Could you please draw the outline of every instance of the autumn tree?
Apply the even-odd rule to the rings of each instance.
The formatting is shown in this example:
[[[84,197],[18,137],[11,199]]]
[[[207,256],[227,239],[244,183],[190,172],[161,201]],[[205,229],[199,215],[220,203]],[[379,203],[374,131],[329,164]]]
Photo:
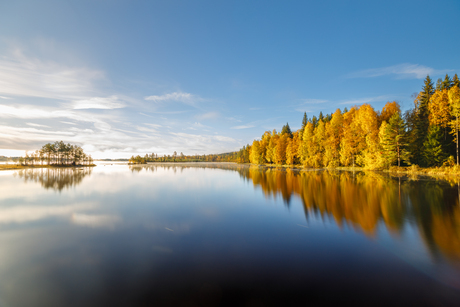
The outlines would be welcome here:
[[[315,151],[314,132],[314,125],[313,123],[309,121],[306,126],[303,133],[302,141],[299,147],[298,151],[298,155],[303,166],[312,166],[311,161]]]
[[[357,112],[356,120],[357,120],[362,132],[365,139],[365,145],[364,149],[359,157],[359,162],[367,168],[374,169],[381,167],[381,160],[379,148],[378,129],[378,121],[377,114],[373,108],[368,104],[363,104]]]
[[[299,162],[299,155],[298,155],[300,143],[301,143],[300,136],[300,131],[293,133],[293,139],[289,138],[286,150],[286,164],[291,165],[300,163]]]
[[[337,109],[332,116],[331,121],[326,124],[326,138],[325,145],[324,166],[335,167],[339,166],[340,162],[340,142],[342,138],[343,130],[343,117],[340,109]]]
[[[262,156],[260,150],[260,143],[258,140],[254,140],[252,145],[249,157],[250,163],[257,164],[262,164],[263,162]]]
[[[279,136],[275,149],[274,160],[275,158],[275,163],[281,165],[285,164],[286,158],[286,150],[290,136],[288,133],[282,133]]]
[[[379,116],[379,123],[381,123],[384,121],[386,121],[388,123],[390,119],[394,114],[398,112],[400,113],[401,112],[400,105],[395,101],[391,102],[387,102],[384,107],[383,107],[380,115]]]
[[[356,162],[356,157],[359,152],[364,148],[365,142],[363,134],[357,120],[355,120],[355,116],[357,112],[357,107],[353,107],[348,111],[343,114],[343,136],[341,140],[340,153],[340,160],[342,165],[349,166],[355,166]]]
[[[315,129],[312,146],[313,146],[311,161],[311,166],[318,168],[323,166],[324,145],[325,137],[325,124],[323,120],[319,120],[317,127]]]

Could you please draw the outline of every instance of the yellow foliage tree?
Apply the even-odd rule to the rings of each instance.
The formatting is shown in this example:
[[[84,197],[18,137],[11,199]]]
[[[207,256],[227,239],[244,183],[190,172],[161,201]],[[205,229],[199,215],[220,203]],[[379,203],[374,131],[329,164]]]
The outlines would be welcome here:
[[[337,109],[332,116],[331,121],[326,124],[326,137],[325,146],[324,165],[330,167],[338,167],[340,163],[340,142],[342,138],[343,132],[343,117],[340,109]]]
[[[311,166],[316,168],[323,167],[324,144],[326,136],[325,129],[325,124],[323,120],[319,120],[317,127],[315,128],[314,137],[313,148],[311,160]]]
[[[278,136],[278,141],[275,148],[275,163],[281,165],[285,164],[286,160],[286,151],[288,143],[289,135],[289,134],[284,133]]]
[[[356,107],[352,107],[348,112],[344,113],[343,118],[343,136],[341,141],[340,154],[340,160],[342,165],[354,167],[357,162],[356,160],[357,156],[365,146],[365,139],[361,127],[358,122],[355,118],[358,110]]]
[[[308,167],[312,167],[312,165],[311,160],[313,155],[314,149],[314,125],[310,122],[308,122],[304,130],[301,145],[300,143],[299,150],[298,149],[300,161],[303,165]]]
[[[360,126],[365,137],[365,142],[366,146],[359,158],[359,160],[366,168],[371,169],[377,169],[383,167],[384,163],[379,150],[379,139],[378,135],[379,131],[377,114],[373,108],[368,104],[363,104],[358,110],[356,119]]]
[[[286,150],[286,164],[291,165],[298,163],[298,155],[300,143],[301,142],[300,137],[300,132],[294,132],[293,134],[293,138],[288,138],[288,144]]]

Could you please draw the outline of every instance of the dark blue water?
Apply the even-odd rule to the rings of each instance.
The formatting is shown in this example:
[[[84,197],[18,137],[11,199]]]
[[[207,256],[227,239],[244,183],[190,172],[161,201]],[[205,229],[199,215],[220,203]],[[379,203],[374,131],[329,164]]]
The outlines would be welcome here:
[[[457,306],[460,300],[460,209],[457,182],[389,176],[385,174],[338,172],[306,172],[253,168],[231,164],[176,164],[132,167],[125,165],[100,165],[92,169],[42,169],[0,172],[0,306],[277,306],[281,305],[308,306],[348,305],[363,306]]]

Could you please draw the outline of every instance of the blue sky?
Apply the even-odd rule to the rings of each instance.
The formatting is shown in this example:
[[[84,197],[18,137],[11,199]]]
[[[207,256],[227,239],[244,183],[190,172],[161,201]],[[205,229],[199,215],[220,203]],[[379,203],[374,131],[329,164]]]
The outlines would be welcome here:
[[[397,100],[405,110],[412,107],[412,94],[421,90],[424,78],[429,73],[433,80],[460,72],[460,41],[458,21],[460,17],[460,1],[126,1],[61,1],[0,1],[0,155],[13,155],[40,148],[45,143],[59,140],[80,145],[95,158],[118,158],[147,153],[170,154],[174,151],[190,154],[206,154],[233,151],[259,137],[267,130],[280,129],[287,121],[294,130],[299,129],[304,111],[311,116],[369,102],[376,109],[381,109],[387,101]]]

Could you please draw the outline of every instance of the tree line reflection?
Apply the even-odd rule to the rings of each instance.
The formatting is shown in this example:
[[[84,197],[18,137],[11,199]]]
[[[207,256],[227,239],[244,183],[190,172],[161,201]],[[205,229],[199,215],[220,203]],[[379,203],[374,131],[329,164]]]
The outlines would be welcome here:
[[[51,168],[29,169],[24,169],[17,172],[14,175],[24,180],[24,182],[36,182],[40,183],[43,188],[47,189],[51,189],[61,191],[65,188],[68,188],[79,185],[86,176],[91,175],[92,171],[92,167],[86,167],[84,168]]]
[[[260,188],[267,198],[276,198],[281,197],[286,205],[290,206],[293,197],[300,197],[307,221],[313,216],[333,219],[339,227],[350,227],[371,237],[376,236],[381,225],[385,226],[391,234],[398,236],[403,234],[407,227],[416,228],[430,253],[435,258],[442,256],[460,265],[460,221],[459,182],[455,180],[437,180],[403,176],[397,177],[385,173],[336,171],[301,171],[289,169],[254,167],[236,164],[218,163],[196,164],[150,164],[128,166],[132,172],[148,171],[153,172],[162,169],[181,173],[184,169],[199,168],[230,170],[237,172],[243,180],[253,183],[255,188]],[[60,191],[80,184],[85,177],[91,174],[92,168],[53,168],[49,169],[23,169],[15,174],[26,181],[39,182],[43,188]]]
[[[301,172],[288,169],[268,169],[252,167],[239,170],[241,177],[251,181],[255,187],[260,187],[267,198],[281,196],[285,203],[289,206],[292,197],[295,195],[301,198],[307,220],[310,215],[333,218],[340,228],[346,225],[364,233],[368,236],[373,236],[377,234],[379,225],[384,224],[392,234],[399,235],[403,233],[406,226],[415,225],[431,255],[435,258],[441,255],[460,265],[460,217],[459,186],[457,181],[438,181],[419,178],[397,177],[382,173],[368,172],[322,171],[313,171]]]

